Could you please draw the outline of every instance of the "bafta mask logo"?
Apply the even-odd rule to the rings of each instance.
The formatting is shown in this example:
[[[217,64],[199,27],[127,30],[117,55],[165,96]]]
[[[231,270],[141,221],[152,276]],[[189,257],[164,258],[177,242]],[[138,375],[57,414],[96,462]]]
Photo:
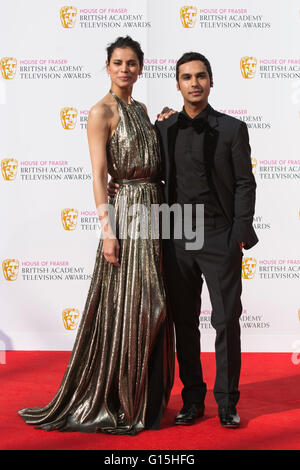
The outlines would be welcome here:
[[[77,8],[76,8],[72,6],[65,6],[60,9],[60,17],[61,23],[63,27],[69,29],[74,27],[75,25],[77,12]]]
[[[250,258],[244,258],[242,264],[242,275],[244,279],[253,279],[255,275],[257,262],[255,258],[254,258],[248,257]]]
[[[75,128],[77,120],[78,110],[72,107],[65,107],[61,109],[60,113],[60,117],[63,128],[67,130],[71,130]]]
[[[78,211],[77,209],[72,209],[66,208],[61,211],[61,218],[63,227],[66,231],[70,231],[75,230],[75,229],[77,225]]]
[[[257,59],[258,58],[245,56],[241,58],[240,63],[240,67],[243,78],[247,79],[251,79],[255,77],[257,63]]]
[[[18,163],[16,159],[12,158],[6,158],[1,161],[1,170],[4,180],[8,181],[12,181],[16,179],[17,173]]]
[[[2,76],[3,78],[7,80],[12,79],[15,77],[17,69],[17,61],[15,58],[9,57],[4,57],[0,59],[0,65]]]
[[[257,164],[257,160],[253,157],[251,157],[252,169],[252,171],[254,175],[256,174]]]
[[[185,6],[180,9],[180,16],[182,24],[184,28],[192,28],[194,27],[196,22],[197,8],[194,6]]]
[[[17,278],[19,270],[19,261],[15,259],[5,259],[2,263],[2,267],[4,276],[7,281],[15,281]]]
[[[300,307],[298,310],[298,317],[300,323]]]
[[[74,330],[77,328],[79,320],[80,314],[78,310],[74,308],[67,308],[63,310],[62,315],[63,323],[66,330]]]

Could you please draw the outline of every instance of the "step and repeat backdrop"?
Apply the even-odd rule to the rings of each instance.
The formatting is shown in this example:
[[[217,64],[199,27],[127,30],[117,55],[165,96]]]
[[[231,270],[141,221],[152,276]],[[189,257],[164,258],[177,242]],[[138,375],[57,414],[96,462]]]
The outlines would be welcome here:
[[[106,46],[120,36],[129,35],[140,42],[145,54],[144,72],[134,87],[134,98],[146,104],[152,123],[164,105],[181,110],[183,100],[176,88],[175,69],[176,61],[186,51],[202,52],[211,62],[214,80],[209,103],[215,108],[247,123],[252,151],[252,164],[257,183],[257,202],[254,223],[260,242],[251,250],[245,251],[242,270],[243,284],[242,343],[243,351],[300,351],[300,254],[299,250],[300,220],[299,184],[300,178],[300,1],[291,0],[279,5],[270,0],[222,0],[185,2],[177,0],[77,0],[67,5],[59,1],[13,0],[1,5],[0,28],[0,109],[1,129],[0,150],[1,172],[1,270],[0,274],[1,306],[0,342],[2,350],[71,350],[89,288],[99,237],[99,225],[93,197],[90,159],[86,131],[89,109],[109,91],[110,82],[105,70]],[[203,293],[200,321],[203,351],[214,351],[215,333],[210,323],[211,305],[206,287]]]

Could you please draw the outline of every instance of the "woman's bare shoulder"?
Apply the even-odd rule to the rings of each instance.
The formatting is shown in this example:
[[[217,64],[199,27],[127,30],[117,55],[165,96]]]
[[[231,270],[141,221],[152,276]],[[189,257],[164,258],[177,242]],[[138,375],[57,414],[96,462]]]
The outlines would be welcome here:
[[[108,122],[112,121],[118,113],[118,109],[116,101],[113,98],[110,94],[108,94],[105,96],[91,107],[89,113],[89,119],[96,120],[94,121],[99,120],[103,121],[104,120]]]

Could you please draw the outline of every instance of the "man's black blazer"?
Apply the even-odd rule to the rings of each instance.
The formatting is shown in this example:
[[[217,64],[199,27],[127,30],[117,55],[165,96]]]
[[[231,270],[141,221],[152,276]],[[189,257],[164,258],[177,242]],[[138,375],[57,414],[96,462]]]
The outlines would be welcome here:
[[[245,241],[245,250],[252,247],[259,241],[252,225],[254,216],[256,183],[252,170],[248,130],[246,124],[238,119],[216,111],[209,105],[208,123],[205,133],[203,150],[207,179],[209,186],[217,198],[226,218],[232,226],[232,237],[238,241]],[[170,206],[175,202],[174,193],[175,189],[174,162],[174,148],[178,128],[177,123],[179,113],[175,113],[169,118],[163,121],[156,121],[155,125],[159,134],[161,145],[165,199]]]

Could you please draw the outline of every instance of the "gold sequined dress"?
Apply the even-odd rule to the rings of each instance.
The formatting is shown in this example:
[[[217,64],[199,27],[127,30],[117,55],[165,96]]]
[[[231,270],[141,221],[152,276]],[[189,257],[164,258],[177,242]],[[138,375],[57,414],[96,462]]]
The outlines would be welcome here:
[[[115,267],[107,262],[102,253],[102,240],[99,241],[92,278],[84,310],[69,362],[58,390],[51,402],[45,407],[19,409],[19,415],[28,423],[39,429],[49,430],[89,432],[104,432],[118,434],[135,434],[144,429],[158,429],[163,411],[167,404],[173,382],[174,358],[173,328],[167,311],[163,277],[161,270],[161,242],[159,238],[140,236],[141,228],[136,215],[130,215],[123,209],[136,204],[150,210],[151,204],[162,204],[162,190],[159,181],[161,166],[159,145],[156,132],[142,105],[134,100],[128,105],[111,92],[118,104],[119,120],[116,130],[107,145],[108,173],[120,182],[120,188],[115,198],[110,200],[116,211],[116,228],[120,220],[125,217],[130,228],[129,235],[120,237],[120,267]]]

